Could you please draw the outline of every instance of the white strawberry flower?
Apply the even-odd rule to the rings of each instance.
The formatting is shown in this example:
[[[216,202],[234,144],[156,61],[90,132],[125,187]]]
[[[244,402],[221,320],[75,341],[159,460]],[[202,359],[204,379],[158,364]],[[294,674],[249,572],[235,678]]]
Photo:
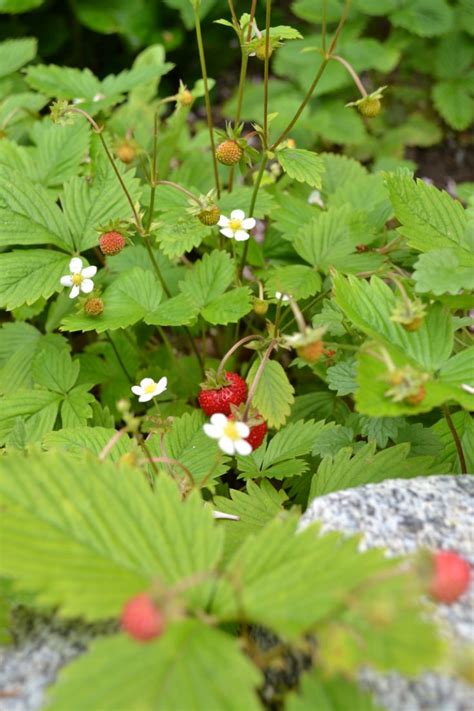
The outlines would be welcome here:
[[[232,211],[229,218],[223,215],[221,215],[218,222],[218,226],[221,227],[220,231],[225,237],[239,241],[244,241],[248,240],[250,236],[248,231],[254,228],[256,224],[256,220],[252,217],[246,218],[243,210],[237,209]]]
[[[97,266],[91,266],[83,267],[83,260],[77,256],[71,259],[69,264],[70,274],[61,277],[60,282],[63,286],[72,287],[69,296],[71,298],[75,298],[82,292],[87,294],[93,291],[94,285],[92,278],[97,272]]]
[[[162,377],[157,383],[151,378],[144,378],[141,380],[139,385],[135,385],[131,387],[133,393],[138,396],[140,402],[146,402],[159,395],[167,389],[167,377]]]
[[[223,413],[216,413],[211,416],[210,422],[203,425],[204,433],[211,438],[218,440],[218,446],[224,453],[230,455],[239,454],[244,456],[249,455],[252,451],[252,446],[244,439],[249,436],[250,430],[247,424],[227,418]]]
[[[277,291],[275,293],[275,298],[283,303],[286,303],[290,301],[290,295]]]

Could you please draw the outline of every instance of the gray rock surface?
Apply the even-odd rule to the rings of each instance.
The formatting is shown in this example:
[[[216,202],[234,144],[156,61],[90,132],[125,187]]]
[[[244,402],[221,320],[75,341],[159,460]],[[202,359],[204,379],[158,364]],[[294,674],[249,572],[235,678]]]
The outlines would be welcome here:
[[[25,608],[18,608],[14,613],[13,626],[15,645],[0,648],[0,711],[35,711],[44,705],[46,687],[53,683],[62,667],[87,649],[87,645],[95,636],[113,631],[115,624],[105,623],[87,625],[79,622],[63,622],[52,616],[33,614]]]
[[[302,529],[314,521],[321,521],[323,531],[338,530],[350,534],[363,533],[359,550],[380,546],[387,547],[387,555],[408,554],[420,548],[456,550],[474,565],[474,476],[431,476],[407,480],[388,480],[380,483],[333,493],[316,499],[311,503],[301,520]],[[364,670],[360,677],[360,684],[373,692],[379,704],[390,711],[472,711],[474,707],[474,690],[466,684],[446,675],[427,673],[414,680],[408,680],[395,673],[381,675],[371,670]],[[474,583],[460,600],[451,605],[437,604],[437,615],[447,634],[462,642],[474,642]]]

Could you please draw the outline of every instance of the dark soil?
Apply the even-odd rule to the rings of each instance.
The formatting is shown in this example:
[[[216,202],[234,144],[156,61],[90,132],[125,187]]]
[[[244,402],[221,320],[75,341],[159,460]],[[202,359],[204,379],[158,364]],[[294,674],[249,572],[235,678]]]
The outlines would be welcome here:
[[[430,179],[438,187],[455,193],[455,184],[474,180],[474,136],[466,133],[448,135],[443,143],[427,148],[416,147],[407,149],[406,157],[417,163],[418,169],[416,173],[418,177]]]

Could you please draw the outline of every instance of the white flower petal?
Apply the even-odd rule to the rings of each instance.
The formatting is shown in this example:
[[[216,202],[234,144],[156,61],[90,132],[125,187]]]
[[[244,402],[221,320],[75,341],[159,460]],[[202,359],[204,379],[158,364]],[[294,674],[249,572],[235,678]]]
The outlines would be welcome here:
[[[236,209],[231,212],[231,219],[234,220],[244,220],[245,218],[245,213],[244,211],[240,209]]]
[[[256,225],[256,220],[253,218],[247,218],[243,220],[241,225],[243,229],[248,230],[253,229]]]
[[[220,230],[221,234],[222,234],[226,237],[232,239],[234,236],[234,231],[230,228],[227,227]]]
[[[227,227],[229,223],[229,218],[223,215],[222,214],[219,218],[218,222],[218,226],[225,227]]]
[[[150,401],[153,397],[153,393],[142,393],[142,394],[139,398],[139,402],[146,402]]]
[[[250,431],[250,430],[247,424],[243,422],[236,422],[235,425],[236,425],[236,429],[238,433],[241,438],[245,438],[249,435]]]
[[[215,439],[219,439],[221,436],[222,432],[221,428],[220,428],[208,423],[207,423],[203,425],[203,429],[206,435],[211,438]]]
[[[68,297],[72,299],[75,298],[79,295],[80,291],[80,290],[79,286],[75,285],[73,285],[70,293]]]
[[[474,394],[474,387],[468,384],[462,384],[461,387],[463,390],[470,394]]]
[[[163,392],[167,389],[167,385],[168,381],[167,382],[167,377],[164,376],[158,381],[157,386],[157,394],[159,394]]]
[[[83,268],[81,273],[84,278],[90,278],[94,276],[95,275],[97,271],[97,267],[95,266],[88,266],[88,267]]]
[[[239,229],[234,233],[234,237],[236,241],[244,241],[248,240],[250,236],[249,233],[244,230]]]
[[[81,283],[80,288],[83,293],[90,293],[92,292],[94,288],[94,284],[92,280],[90,279],[84,279]]]
[[[242,439],[243,440],[238,440],[234,443],[237,453],[243,456],[246,456],[252,453],[252,446],[246,440]]]
[[[64,286],[68,287],[72,287],[73,286],[72,275],[65,275],[60,278],[60,283]]]
[[[83,264],[82,260],[78,257],[75,257],[70,260],[69,267],[72,274],[77,274],[81,273],[82,269],[82,264]]]
[[[219,439],[218,444],[219,448],[225,453],[232,456],[235,452],[235,442],[228,437],[224,436]]]
[[[131,387],[131,390],[135,395],[140,396],[142,393],[142,389],[140,386],[136,385],[135,385]]]
[[[155,382],[152,378],[146,377],[147,378],[143,378],[140,382],[140,386],[141,388],[145,388],[151,385],[153,385],[156,383]]]
[[[221,427],[221,428],[226,426],[228,418],[222,413],[216,413],[211,416],[210,420],[212,424]]]

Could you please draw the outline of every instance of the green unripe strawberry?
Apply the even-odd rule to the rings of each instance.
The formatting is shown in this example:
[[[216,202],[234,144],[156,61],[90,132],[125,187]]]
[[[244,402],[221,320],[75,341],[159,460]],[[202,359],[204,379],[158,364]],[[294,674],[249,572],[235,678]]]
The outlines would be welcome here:
[[[268,304],[264,299],[258,298],[254,298],[253,306],[253,310],[255,314],[262,315],[262,316],[266,314],[268,310]]]
[[[381,103],[380,99],[367,97],[367,98],[359,103],[357,108],[362,115],[368,118],[374,118],[380,113],[381,109]]]
[[[217,205],[213,205],[208,208],[203,209],[202,211],[197,214],[197,216],[201,223],[208,226],[213,226],[217,224],[219,220],[221,214],[219,209]]]
[[[255,49],[255,53],[256,57],[262,61],[266,61],[265,60],[267,56],[265,39],[263,39]],[[268,50],[268,58],[270,58],[273,53],[273,48],[270,43]]]

